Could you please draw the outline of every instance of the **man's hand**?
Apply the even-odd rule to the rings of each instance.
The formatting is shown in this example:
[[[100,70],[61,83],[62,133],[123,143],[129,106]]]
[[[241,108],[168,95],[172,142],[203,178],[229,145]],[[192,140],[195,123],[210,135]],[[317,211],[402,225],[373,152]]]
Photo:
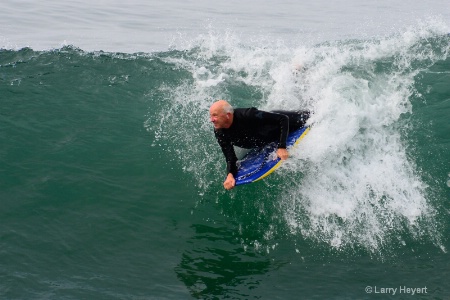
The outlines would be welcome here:
[[[278,148],[277,152],[276,153],[278,157],[282,160],[286,160],[289,156],[288,151],[284,148]]]
[[[223,183],[225,189],[230,190],[235,187],[235,180],[233,174],[229,173],[224,183],[224,185]]]

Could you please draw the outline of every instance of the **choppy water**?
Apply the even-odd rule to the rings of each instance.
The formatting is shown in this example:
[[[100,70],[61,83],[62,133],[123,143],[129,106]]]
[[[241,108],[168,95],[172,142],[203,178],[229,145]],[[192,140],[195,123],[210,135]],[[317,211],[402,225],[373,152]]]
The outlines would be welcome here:
[[[377,23],[375,11],[385,12],[387,17],[396,12],[409,13],[399,4],[362,5],[339,11],[350,3],[333,3],[331,8],[300,6],[288,1],[283,7],[266,2],[250,14],[251,4],[241,4],[241,15],[229,3],[210,8],[205,4],[147,4],[124,8],[118,3],[83,5],[80,1],[66,6],[48,1],[41,7],[26,1],[7,2],[2,13],[17,11],[17,30],[0,32],[5,45],[0,50],[0,242],[0,299],[281,299],[343,299],[383,297],[381,288],[396,288],[399,299],[411,296],[405,288],[422,288],[420,298],[446,299],[449,295],[450,173],[450,87],[449,28],[445,10],[442,17],[397,20],[403,25],[393,29]],[[263,109],[307,108],[314,112],[311,131],[281,168],[265,180],[227,192],[221,187],[225,171],[224,161],[208,120],[208,106],[217,98],[226,98],[235,106],[256,106]],[[162,14],[146,19],[151,7],[174,15],[186,8],[195,13],[176,22]],[[349,29],[361,20],[356,17],[337,22],[355,11],[370,12],[366,30]],[[149,30],[153,40],[145,41],[141,30],[156,19],[175,26]],[[127,31],[95,30],[88,39],[65,38],[85,35],[89,28],[113,24]],[[237,26],[231,29],[218,26],[230,13]],[[25,21],[44,24],[22,35]],[[41,41],[33,35],[33,31],[50,33]],[[133,43],[125,33],[135,32],[140,43]],[[203,27],[202,15],[217,19]],[[60,12],[61,20],[42,21]],[[419,3],[409,15],[424,11]],[[439,8],[437,3],[426,7],[430,13]],[[53,43],[64,38],[69,46]],[[318,13],[329,15],[328,24]],[[326,25],[335,22],[336,30]]]

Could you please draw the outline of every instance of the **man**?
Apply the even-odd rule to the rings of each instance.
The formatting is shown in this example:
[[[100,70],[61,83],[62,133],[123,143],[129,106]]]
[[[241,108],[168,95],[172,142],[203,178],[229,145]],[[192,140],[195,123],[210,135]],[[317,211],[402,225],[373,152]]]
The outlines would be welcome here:
[[[286,142],[289,130],[293,131],[303,127],[309,117],[309,112],[274,111],[272,112],[261,111],[253,107],[249,108],[238,108],[234,109],[226,100],[218,100],[210,106],[210,120],[213,124],[216,138],[226,159],[227,165],[227,177],[224,183],[225,189],[229,190],[235,187],[235,178],[237,171],[237,158],[233,146],[237,146],[243,148],[251,148],[262,147],[272,142],[276,142],[278,147],[276,156],[285,161],[289,155],[286,149]]]

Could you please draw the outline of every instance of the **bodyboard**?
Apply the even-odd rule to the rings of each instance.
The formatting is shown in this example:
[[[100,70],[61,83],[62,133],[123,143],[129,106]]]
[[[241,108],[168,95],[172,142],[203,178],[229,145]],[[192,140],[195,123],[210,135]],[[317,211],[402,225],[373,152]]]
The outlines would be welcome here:
[[[269,175],[281,165],[282,160],[276,156],[277,143],[272,143],[262,148],[251,149],[242,159],[238,161],[238,170],[235,179],[236,186],[251,183],[262,179]],[[296,146],[309,130],[309,127],[303,127],[287,135],[287,149]]]

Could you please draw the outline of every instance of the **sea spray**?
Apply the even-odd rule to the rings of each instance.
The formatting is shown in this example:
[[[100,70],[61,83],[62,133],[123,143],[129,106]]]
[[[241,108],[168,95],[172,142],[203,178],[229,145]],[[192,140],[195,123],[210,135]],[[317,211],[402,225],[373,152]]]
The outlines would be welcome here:
[[[414,84],[416,75],[436,62],[447,58],[448,42],[443,24],[430,22],[419,24],[395,35],[374,40],[344,41],[307,46],[289,47],[283,44],[269,45],[246,45],[230,35],[218,44],[215,34],[200,38],[198,45],[163,60],[188,71],[192,76],[176,87],[161,86],[160,90],[165,96],[162,110],[153,117],[161,120],[158,128],[147,127],[158,132],[157,139],[174,141],[168,148],[176,154],[184,171],[191,174],[200,194],[206,197],[224,197],[239,198],[246,194],[244,188],[226,194],[221,186],[225,173],[224,158],[214,138],[212,128],[208,120],[208,107],[214,100],[222,98],[229,100],[235,106],[256,106],[262,109],[309,109],[314,113],[308,123],[312,127],[311,131],[276,175],[266,179],[267,183],[277,184],[277,189],[265,188],[263,183],[256,200],[260,203],[279,203],[279,211],[268,212],[255,206],[261,214],[278,221],[282,215],[292,235],[323,242],[336,249],[358,246],[374,253],[394,242],[402,244],[404,234],[419,239],[426,238],[441,246],[438,226],[434,226],[436,210],[426,193],[429,187],[422,179],[413,159],[407,151],[409,145],[404,135],[410,131],[409,117],[412,111],[411,96],[415,93]],[[272,224],[263,229],[263,239],[281,228]]]
[[[290,180],[285,186],[286,193],[283,197],[286,219],[293,231],[310,238],[325,242],[336,248],[358,244],[372,251],[376,251],[408,232],[414,235],[431,236],[431,240],[440,245],[440,236],[434,226],[436,211],[427,198],[427,187],[406,151],[408,146],[402,134],[408,127],[408,119],[402,116],[411,113],[410,97],[414,92],[413,88],[414,78],[421,69],[419,65],[428,65],[445,57],[448,47],[441,48],[428,44],[428,39],[436,38],[434,31],[428,31],[428,38],[421,29],[416,35],[414,29],[409,32],[382,41],[363,43],[362,48],[359,42],[319,46],[322,58],[314,60],[314,66],[304,71],[303,79],[314,78],[304,88],[305,93],[311,96],[314,114],[311,131],[294,155],[302,160],[285,166],[305,174],[301,181]]]

